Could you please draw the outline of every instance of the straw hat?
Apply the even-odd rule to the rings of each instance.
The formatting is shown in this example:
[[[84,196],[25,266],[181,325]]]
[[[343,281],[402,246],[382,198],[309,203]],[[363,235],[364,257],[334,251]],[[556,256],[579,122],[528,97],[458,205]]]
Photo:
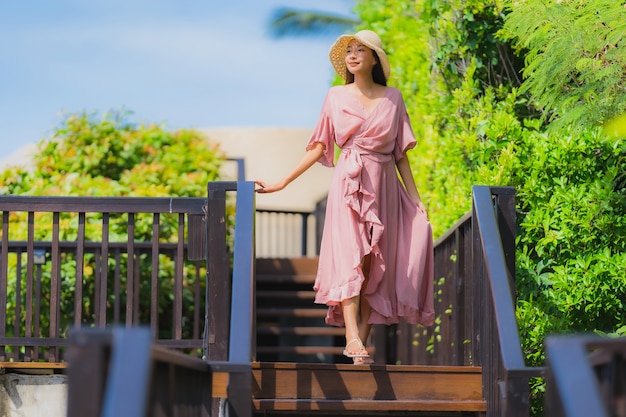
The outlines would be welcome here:
[[[379,36],[374,32],[370,30],[362,30],[352,35],[343,35],[339,36],[330,49],[329,54],[330,60],[335,70],[344,80],[346,76],[346,66],[345,59],[348,44],[354,39],[363,45],[375,51],[379,59],[386,79],[388,79],[390,74],[390,68],[387,56],[382,47],[382,42]]]

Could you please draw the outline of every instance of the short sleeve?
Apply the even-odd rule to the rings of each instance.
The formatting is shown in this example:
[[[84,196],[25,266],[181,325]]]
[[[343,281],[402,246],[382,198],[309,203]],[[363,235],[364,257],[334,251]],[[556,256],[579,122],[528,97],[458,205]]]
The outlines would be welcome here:
[[[409,117],[404,105],[402,105],[400,117],[399,115],[398,129],[394,151],[394,159],[397,161],[403,158],[408,150],[413,149],[416,145],[416,140],[411,126]]]
[[[315,143],[322,143],[325,147],[324,154],[319,158],[318,162],[325,166],[330,167],[334,167],[334,154],[335,132],[332,120],[329,115],[330,113],[330,106],[329,97],[327,96],[323,106],[322,111],[316,126],[306,146],[306,151],[310,150]]]

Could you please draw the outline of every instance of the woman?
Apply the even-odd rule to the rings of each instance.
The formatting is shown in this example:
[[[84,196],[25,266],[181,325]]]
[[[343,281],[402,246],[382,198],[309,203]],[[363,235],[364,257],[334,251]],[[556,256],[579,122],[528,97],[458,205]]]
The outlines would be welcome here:
[[[329,88],[319,120],[307,145],[304,157],[283,180],[270,185],[258,180],[258,193],[269,193],[281,190],[317,162],[333,167],[335,143],[341,149],[330,186],[315,287],[316,295],[315,302],[328,305],[326,324],[345,327],[346,346],[343,353],[357,364],[374,363],[363,342],[367,342],[372,324],[395,324],[402,316],[408,323],[432,325],[434,320],[433,295],[433,257],[432,234],[426,211],[414,182],[406,152],[415,146],[415,140],[400,90],[386,86],[390,67],[379,36],[372,31],[364,30],[352,35],[342,35],[333,44],[329,53],[331,62],[338,74],[345,79],[346,84]]]

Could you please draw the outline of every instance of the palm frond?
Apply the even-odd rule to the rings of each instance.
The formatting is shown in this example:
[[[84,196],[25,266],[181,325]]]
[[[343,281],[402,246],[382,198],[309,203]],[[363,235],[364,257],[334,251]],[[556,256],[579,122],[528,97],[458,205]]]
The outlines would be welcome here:
[[[342,33],[353,28],[361,22],[355,17],[337,14],[321,11],[296,9],[284,7],[276,9],[271,19],[270,26],[271,34],[275,37],[280,38],[290,36],[314,36],[323,35],[331,33]]]

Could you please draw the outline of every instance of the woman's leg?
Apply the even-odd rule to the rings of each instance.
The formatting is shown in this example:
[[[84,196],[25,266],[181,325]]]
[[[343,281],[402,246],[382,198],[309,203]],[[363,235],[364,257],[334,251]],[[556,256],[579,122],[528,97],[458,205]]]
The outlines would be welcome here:
[[[371,308],[369,302],[362,295],[366,287],[369,276],[370,269],[371,255],[367,254],[362,260],[361,267],[365,279],[361,288],[361,294],[357,296],[342,301],[342,308],[345,327],[346,331],[345,335],[346,341],[346,346],[344,352],[346,356],[354,357],[355,364],[366,364],[373,363],[365,347],[371,328],[371,324],[369,324],[369,317],[371,312]]]
[[[360,297],[356,296],[342,301],[342,307],[346,331],[345,335],[346,339],[346,343],[348,343],[355,338],[359,338],[358,323],[359,299]]]
[[[359,336],[358,318],[359,312],[359,296],[356,296],[342,301],[342,307],[345,326],[346,331],[345,335],[346,341],[346,346],[344,352],[345,355],[350,357],[355,356],[369,356],[363,345]]]
[[[363,344],[366,344],[371,330],[371,324],[369,323],[369,319],[371,312],[371,308],[367,299],[362,296],[368,283],[371,261],[371,254],[369,254],[364,257],[362,264],[362,269],[365,279],[362,286],[361,291],[359,306],[358,329],[359,336],[363,342]]]

